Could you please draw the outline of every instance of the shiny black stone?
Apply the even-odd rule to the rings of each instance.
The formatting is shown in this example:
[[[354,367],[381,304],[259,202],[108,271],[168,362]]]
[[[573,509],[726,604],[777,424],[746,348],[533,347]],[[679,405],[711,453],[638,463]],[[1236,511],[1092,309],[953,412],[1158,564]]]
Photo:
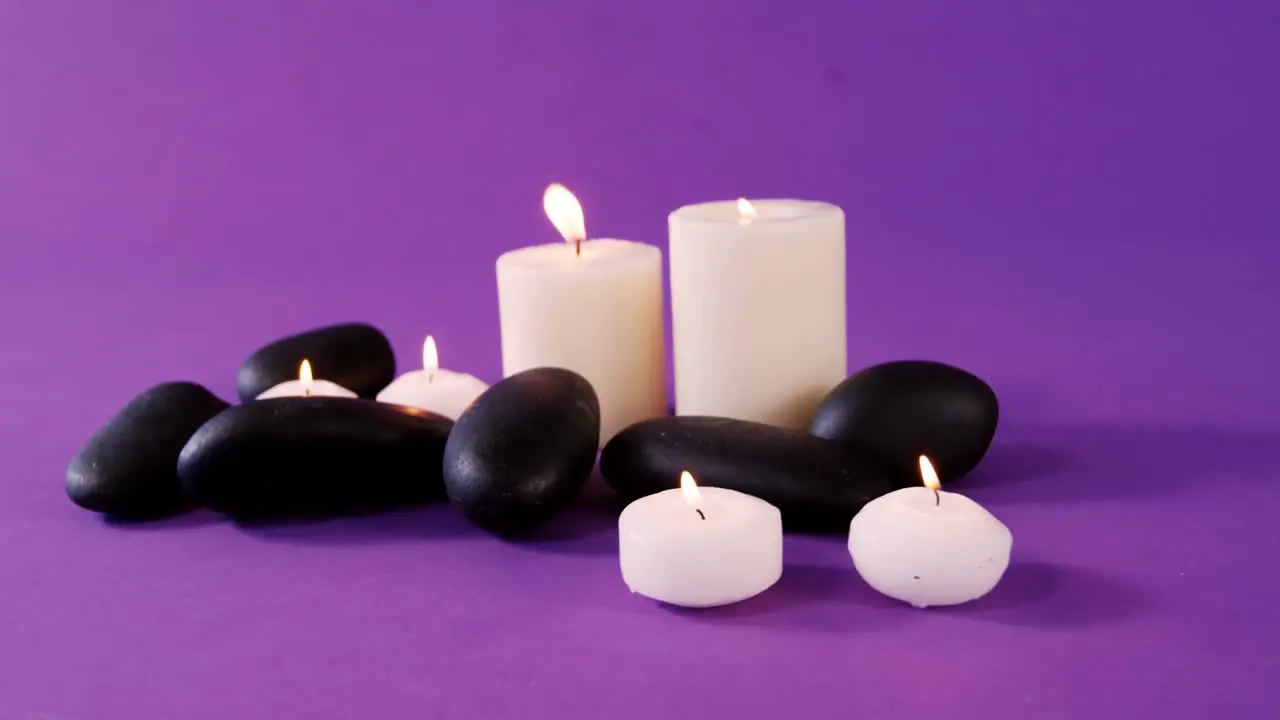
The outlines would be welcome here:
[[[368,324],[350,323],[321,328],[282,338],[255,351],[241,366],[237,380],[237,394],[242,401],[250,401],[272,386],[297,378],[302,360],[309,359],[315,377],[333,382],[350,390],[365,398],[373,398],[395,378],[395,359],[390,343],[382,332]]]

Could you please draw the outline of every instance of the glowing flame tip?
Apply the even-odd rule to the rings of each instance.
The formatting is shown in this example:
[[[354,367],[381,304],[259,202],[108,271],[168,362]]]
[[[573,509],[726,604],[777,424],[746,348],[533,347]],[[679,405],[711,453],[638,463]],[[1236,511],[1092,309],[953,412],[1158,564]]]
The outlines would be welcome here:
[[[922,455],[919,458],[919,466],[924,486],[930,490],[937,491],[941,488],[941,483],[931,462],[926,456]]]
[[[565,187],[557,183],[553,183],[544,191],[543,206],[547,216],[567,243],[579,243],[586,239],[584,214],[581,205],[575,195]]]
[[[439,367],[439,359],[437,346],[433,336],[428,335],[424,341],[422,357],[423,363],[423,368],[428,371],[436,371]]]
[[[692,475],[687,470],[681,473],[680,484],[681,489],[684,500],[690,507],[697,508],[701,502],[701,494],[697,485]]]

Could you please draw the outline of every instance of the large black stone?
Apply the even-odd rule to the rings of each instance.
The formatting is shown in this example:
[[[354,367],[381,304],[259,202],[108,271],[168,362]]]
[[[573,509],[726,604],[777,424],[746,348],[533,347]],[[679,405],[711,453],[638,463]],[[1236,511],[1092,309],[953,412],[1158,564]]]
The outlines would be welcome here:
[[[182,491],[177,474],[179,452],[200,426],[229,406],[197,383],[169,382],[152,387],[134,398],[90,438],[70,463],[65,488],[71,500],[83,508],[115,516],[141,518],[165,515],[190,506],[190,501]]]
[[[249,402],[224,411],[199,429],[180,453],[177,472],[186,491],[199,502],[216,511],[240,518],[333,515],[419,503],[444,498],[440,464],[452,421],[425,411],[362,399],[323,397],[288,397]]]
[[[241,365],[237,380],[237,393],[242,402],[252,400],[266,390],[280,383],[297,378],[302,360],[309,359],[315,377],[336,383],[366,398],[373,398],[395,378],[395,359],[390,343],[382,332],[368,324],[350,323],[321,328],[283,338],[258,349]]]
[[[517,536],[544,525],[575,497],[592,471],[599,440],[600,422],[598,399],[590,383],[575,372],[558,368],[537,368],[515,374],[490,387],[458,419],[444,455],[444,479],[449,498],[473,523],[499,536]]]
[[[997,396],[988,384],[967,371],[941,363],[929,361],[897,361],[874,366],[856,373],[832,390],[819,406],[811,425],[813,435],[831,439],[879,456],[902,487],[921,484],[918,459],[922,455],[928,456],[943,482],[963,477],[979,463],[993,440],[999,417]]]
[[[840,445],[796,430],[737,420],[708,417],[681,416],[646,420],[626,428],[606,444],[601,454],[601,471],[607,483],[628,500],[679,486],[680,472],[688,470],[700,485],[728,488],[756,496],[778,507],[787,528],[804,531],[847,531],[851,519],[865,503],[896,488],[878,464]]]

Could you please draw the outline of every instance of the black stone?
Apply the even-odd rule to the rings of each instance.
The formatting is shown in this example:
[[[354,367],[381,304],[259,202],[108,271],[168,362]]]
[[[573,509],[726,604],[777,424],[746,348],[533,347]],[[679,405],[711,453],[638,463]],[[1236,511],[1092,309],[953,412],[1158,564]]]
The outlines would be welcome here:
[[[897,361],[874,366],[856,373],[832,390],[819,406],[811,425],[811,433],[878,455],[901,486],[917,486],[921,481],[918,458],[921,454],[929,457],[942,482],[952,481],[970,472],[981,460],[995,436],[999,414],[997,396],[987,383],[967,371],[941,363],[929,361]]]
[[[143,518],[163,516],[190,507],[190,501],[182,491],[177,474],[177,461],[183,446],[200,426],[229,406],[197,383],[169,382],[152,387],[134,398],[90,438],[70,463],[66,480],[66,490],[71,500],[85,509],[126,518]]]
[[[599,442],[600,416],[597,396],[590,383],[578,374],[559,368],[536,368],[512,375],[487,389],[458,420],[448,442],[444,460],[444,480],[449,499],[475,524],[499,536],[520,536],[545,524],[575,497],[592,471]]]
[[[847,531],[852,518],[865,503],[896,488],[878,464],[840,445],[797,430],[744,421],[710,417],[681,416],[645,420],[623,430],[607,443],[601,454],[601,471],[607,483],[628,500],[679,486],[680,472],[688,470],[700,485],[728,488],[756,496],[779,508],[786,528],[804,531]]]
[[[289,516],[327,516],[421,503],[444,497],[440,465],[452,420],[425,411],[363,399],[322,397],[288,397],[249,402],[226,410],[200,428],[183,449],[178,461],[178,475],[187,493],[208,508],[237,518],[256,519]]]
[[[283,338],[258,349],[241,365],[237,380],[237,390],[240,400],[247,402],[273,386],[298,377],[300,363],[305,359],[310,361],[315,378],[331,381],[352,391],[365,398],[373,398],[395,378],[395,359],[390,343],[382,332],[368,324],[350,323],[321,328]]]

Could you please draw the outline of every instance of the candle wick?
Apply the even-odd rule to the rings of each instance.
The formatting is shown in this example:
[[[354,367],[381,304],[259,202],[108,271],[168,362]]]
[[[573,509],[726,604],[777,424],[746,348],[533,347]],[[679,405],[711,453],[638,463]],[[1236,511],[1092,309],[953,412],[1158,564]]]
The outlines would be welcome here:
[[[935,489],[933,492],[934,492],[935,496],[935,507],[940,506],[940,495],[939,491]]]
[[[701,519],[705,520],[707,518],[706,517],[702,510],[700,509],[695,508],[695,512],[699,515]]]
[[[581,252],[582,238],[575,238],[575,257],[581,257]]]

